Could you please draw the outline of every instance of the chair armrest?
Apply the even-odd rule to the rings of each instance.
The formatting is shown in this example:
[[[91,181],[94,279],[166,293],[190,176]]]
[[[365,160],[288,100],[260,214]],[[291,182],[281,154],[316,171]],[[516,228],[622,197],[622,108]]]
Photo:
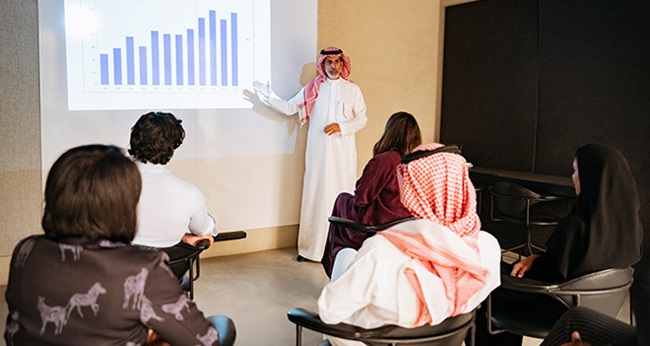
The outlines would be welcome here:
[[[198,241],[193,245],[198,250],[202,251],[210,247],[211,245],[210,241],[207,239],[203,239]]]
[[[555,283],[551,283],[525,278],[520,278],[512,276],[508,274],[501,274],[501,287],[512,290],[533,293],[543,294],[547,294],[556,291],[559,287],[559,285]]]
[[[340,225],[344,227],[358,231],[368,233],[381,231],[403,222],[413,220],[415,217],[409,217],[392,221],[384,224],[370,226],[359,222],[335,216],[328,217],[328,222],[335,224]]]
[[[239,239],[243,239],[247,237],[247,233],[244,231],[231,231],[227,232],[217,233],[219,234],[213,238],[215,242],[232,240]]]

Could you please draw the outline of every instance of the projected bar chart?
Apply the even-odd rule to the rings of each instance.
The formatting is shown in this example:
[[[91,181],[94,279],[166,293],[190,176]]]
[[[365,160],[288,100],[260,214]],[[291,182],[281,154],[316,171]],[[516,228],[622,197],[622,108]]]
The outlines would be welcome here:
[[[100,53],[99,57],[100,69],[100,85],[123,85],[123,65],[126,69],[126,85],[160,85],[161,61],[163,66],[162,71],[164,85],[196,85],[196,75],[198,74],[198,85],[225,86],[239,86],[238,55],[237,13],[230,13],[230,21],[221,18],[217,27],[216,11],[210,10],[208,20],[208,31],[206,36],[205,23],[205,18],[198,18],[197,28],[188,28],[185,35],[174,34],[173,44],[170,33],[162,33],[162,55],[160,51],[160,32],[156,30],[151,31],[149,46],[138,46],[138,53],[136,58],[134,36],[125,36],[125,48],[119,47],[113,48],[111,60],[109,53]],[[151,79],[148,75],[148,54],[151,60]],[[198,34],[196,39],[199,49],[198,54],[195,54],[195,30]],[[139,81],[135,79],[136,59],[139,72]],[[198,71],[195,70],[197,55],[198,57]],[[209,56],[205,50],[206,42],[209,49]],[[207,60],[210,66],[205,66]],[[208,83],[207,75],[210,70]],[[112,60],[112,66],[108,65]]]
[[[270,74],[270,0],[162,0],[153,2],[148,0],[66,0],[66,35],[68,70],[69,109],[121,109],[164,108],[236,108],[251,107],[241,96],[242,89],[249,87],[254,79],[268,79]],[[75,11],[80,11],[87,22],[76,28]]]

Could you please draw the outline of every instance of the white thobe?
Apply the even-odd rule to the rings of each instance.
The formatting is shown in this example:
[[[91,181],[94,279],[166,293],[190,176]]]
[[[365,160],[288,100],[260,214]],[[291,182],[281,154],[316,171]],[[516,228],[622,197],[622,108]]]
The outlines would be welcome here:
[[[403,271],[408,267],[414,270],[421,285],[432,320],[432,324],[437,324],[447,318],[448,305],[442,280],[430,272],[418,261],[405,254],[384,237],[378,235],[368,239],[352,259],[346,271],[336,278],[333,272],[332,281],[323,290],[318,300],[319,316],[325,323],[334,324],[342,322],[366,328],[374,328],[389,324],[408,328],[414,325],[418,316],[417,294]],[[499,286],[501,253],[497,240],[489,233],[481,231],[478,238],[479,255],[450,230],[446,227],[434,223],[428,220],[418,220],[402,223],[394,228],[403,231],[429,235],[431,240],[449,250],[462,251],[464,260],[488,269],[485,285],[468,300],[464,312],[469,312],[484,300],[492,290]],[[363,345],[357,342],[335,338],[329,338],[332,345]],[[339,259],[346,260],[337,255],[335,267],[339,265]],[[350,252],[341,252],[346,255]]]
[[[177,177],[164,165],[136,162],[142,177],[142,190],[138,206],[138,229],[132,244],[143,245],[161,248],[173,246],[179,243],[184,234],[190,232],[199,236],[210,235],[217,236],[216,223],[214,219],[208,212],[205,196],[196,186]]]
[[[354,134],[367,124],[366,107],[360,88],[355,84],[341,78],[336,80],[327,79],[321,86],[313,111],[310,117],[305,157],[305,164],[298,243],[298,251],[301,256],[314,261],[321,261],[328,233],[328,218],[331,214],[336,196],[342,192],[353,192],[355,187],[357,158]],[[287,115],[292,115],[298,113],[298,105],[304,101],[304,93],[302,89],[298,94],[288,101],[282,100],[274,94],[264,101],[273,108]],[[325,126],[334,122],[339,124],[341,132],[328,136],[324,131]]]

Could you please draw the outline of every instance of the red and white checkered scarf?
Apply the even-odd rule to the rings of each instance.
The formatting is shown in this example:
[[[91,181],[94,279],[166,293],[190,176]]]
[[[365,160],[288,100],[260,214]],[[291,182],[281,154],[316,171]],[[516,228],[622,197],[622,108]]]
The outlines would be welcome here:
[[[402,204],[417,218],[424,218],[446,226],[472,245],[477,239],[481,225],[479,217],[476,211],[476,194],[474,186],[469,178],[467,162],[460,154],[442,152],[416,160],[398,167],[399,172]],[[444,145],[437,143],[419,145],[414,151],[425,150],[434,150]]]
[[[402,203],[416,218],[427,219],[447,227],[456,234],[474,251],[478,254],[478,235],[481,225],[476,209],[476,191],[469,178],[467,162],[460,154],[442,152],[400,165],[399,170]],[[445,287],[449,308],[448,315],[453,316],[463,312],[468,299],[482,287],[485,282],[487,274],[486,270],[466,262],[461,258],[429,243],[421,236],[399,231],[399,224],[391,229],[378,233],[384,236],[403,252],[422,263],[427,270],[442,279]],[[422,293],[422,288],[415,272],[406,268],[405,273],[416,291],[419,303],[419,315],[416,326],[431,322],[426,302]],[[420,145],[415,150],[433,150],[444,145],[437,143]]]
[[[305,86],[303,90],[304,102],[298,105],[300,125],[303,125],[311,115],[322,83],[326,81],[328,77],[323,68],[323,64],[327,56],[336,56],[340,57],[343,64],[340,77],[347,80],[351,72],[351,66],[350,59],[345,54],[341,53],[342,54],[321,54],[316,67],[319,75]],[[322,50],[325,51],[337,51],[341,49],[335,47],[328,47]]]

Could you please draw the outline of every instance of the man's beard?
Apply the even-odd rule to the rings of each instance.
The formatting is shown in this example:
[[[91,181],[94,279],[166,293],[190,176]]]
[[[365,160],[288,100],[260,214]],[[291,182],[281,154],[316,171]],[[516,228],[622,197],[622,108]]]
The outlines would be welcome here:
[[[340,73],[338,72],[334,72],[326,71],[326,75],[327,75],[329,79],[338,79],[340,77]]]

